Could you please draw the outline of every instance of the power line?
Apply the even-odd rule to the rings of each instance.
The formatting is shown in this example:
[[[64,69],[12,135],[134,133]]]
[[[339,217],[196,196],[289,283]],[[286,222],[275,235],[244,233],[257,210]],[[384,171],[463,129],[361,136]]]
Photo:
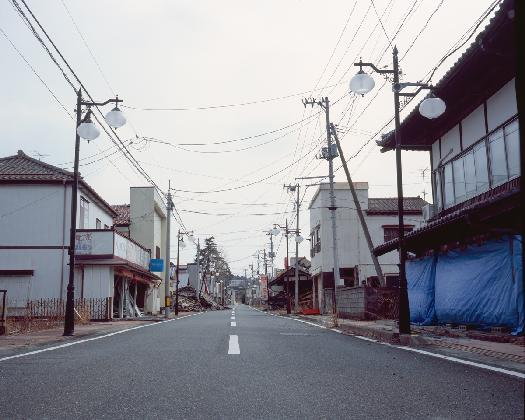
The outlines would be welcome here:
[[[389,42],[391,42],[387,32],[383,24],[381,17],[378,12],[375,4],[374,0],[371,0],[371,3],[373,7],[375,13],[382,28],[385,35],[385,36]],[[385,9],[386,11],[386,8]]]
[[[420,36],[425,30],[427,28],[429,23],[433,17],[441,7],[443,4],[445,0],[441,0],[438,4],[434,10],[430,15],[425,23],[404,53],[402,57],[401,57],[399,61],[401,62],[414,46],[417,40]]]
[[[114,96],[116,94],[110,85],[104,73],[93,52],[89,46],[79,27],[73,17],[71,13],[64,0],[60,0],[66,12],[83,42],[90,55],[97,67],[99,72],[107,86]]]
[[[0,31],[6,39],[11,45],[12,47],[24,61],[34,74],[40,81],[45,87],[55,100],[60,106],[68,115],[72,119],[74,119],[72,114],[71,114],[60,100],[38,73],[8,36],[6,32],[0,27]]]

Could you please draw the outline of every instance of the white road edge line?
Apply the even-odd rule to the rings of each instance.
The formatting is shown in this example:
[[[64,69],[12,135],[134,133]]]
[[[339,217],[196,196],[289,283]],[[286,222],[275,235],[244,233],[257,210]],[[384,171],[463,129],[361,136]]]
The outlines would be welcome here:
[[[237,335],[230,335],[229,338],[229,345],[228,354],[240,354],[240,349]]]
[[[231,322],[231,327],[236,327],[236,322],[234,321]]]
[[[350,335],[361,340],[372,342],[382,345],[393,347],[402,350],[409,351],[457,363],[476,367],[487,370],[501,373],[523,379],[525,379],[525,373],[510,370],[496,367],[480,363],[462,359],[456,357],[448,356],[432,352],[411,347],[393,345],[389,343],[384,343],[377,340],[362,336],[356,335]],[[307,321],[295,318],[286,317],[276,314],[268,314],[270,315],[303,323],[323,329],[327,329],[337,333],[342,334],[342,331],[334,328],[328,328],[324,326]],[[255,308],[251,308],[259,312],[266,313]]]
[[[37,354],[49,351],[60,349],[83,343],[97,340],[109,337],[131,331],[143,328],[162,324],[186,318],[193,316],[202,314],[203,312],[191,314],[180,317],[162,321],[154,322],[150,324],[141,325],[123,330],[119,330],[114,332],[103,335],[80,340],[67,343],[38,350],[33,351],[0,358],[0,362],[23,357]]]

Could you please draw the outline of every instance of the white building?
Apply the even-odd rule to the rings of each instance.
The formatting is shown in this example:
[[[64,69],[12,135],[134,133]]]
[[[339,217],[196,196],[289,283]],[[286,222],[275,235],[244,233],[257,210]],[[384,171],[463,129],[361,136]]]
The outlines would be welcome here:
[[[166,206],[156,189],[152,186],[145,187],[130,187],[130,204],[118,205],[111,206],[118,214],[115,219],[115,228],[133,240],[138,242],[151,251],[151,258],[162,259],[166,263],[165,253],[167,210]],[[147,297],[148,305],[151,309],[151,313],[157,314],[164,305],[165,299],[164,272],[156,272],[156,275],[160,278],[162,282],[158,288],[150,289],[151,293]]]
[[[7,289],[10,306],[25,306],[27,301],[44,298],[65,299],[69,273],[69,244],[71,197],[73,174],[69,172],[32,158],[19,151],[17,155],[0,158],[0,289]],[[137,305],[143,308],[146,291],[157,284],[159,279],[149,271],[150,252],[139,244],[112,230],[113,218],[116,214],[109,204],[92,189],[84,180],[79,179],[75,273],[75,298],[91,298],[105,300],[107,317],[112,317],[114,308],[120,316],[136,314]]]
[[[350,286],[357,286],[363,283],[374,284],[376,273],[348,184],[344,182],[335,182],[334,187],[337,208],[336,212],[338,259],[340,270],[341,285]],[[314,293],[314,307],[323,307],[318,304],[323,301],[325,288],[334,286],[333,265],[333,246],[330,204],[329,183],[324,183],[319,186],[309,205],[310,215],[311,274],[313,279]],[[374,246],[378,245],[397,236],[398,223],[397,198],[368,198],[368,182],[356,182],[354,185]],[[404,197],[404,220],[406,233],[422,224],[422,207],[427,203],[419,197]],[[379,261],[388,286],[396,284],[398,276],[398,252],[392,251],[380,257]]]

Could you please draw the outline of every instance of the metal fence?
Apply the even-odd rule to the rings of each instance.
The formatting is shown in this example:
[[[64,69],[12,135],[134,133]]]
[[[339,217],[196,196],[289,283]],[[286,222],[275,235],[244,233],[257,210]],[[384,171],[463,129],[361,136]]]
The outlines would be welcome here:
[[[19,301],[10,301],[5,297],[7,293],[3,293],[4,297],[0,296],[0,301],[2,305],[0,313],[5,321],[3,323],[4,327],[3,334],[10,333],[21,333],[36,330],[51,328],[63,323],[65,315],[66,299],[48,298],[31,300],[24,303]],[[107,321],[112,319],[112,312],[113,304],[111,296],[104,298],[95,298],[75,299],[74,303],[75,311],[75,318],[77,323],[88,323],[91,321]]]

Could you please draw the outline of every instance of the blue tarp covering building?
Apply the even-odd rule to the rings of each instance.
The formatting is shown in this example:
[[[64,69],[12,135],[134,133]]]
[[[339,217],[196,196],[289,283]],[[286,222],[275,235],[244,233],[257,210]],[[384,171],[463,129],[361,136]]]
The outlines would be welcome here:
[[[420,259],[407,261],[407,276],[411,322],[425,325],[451,323],[462,324],[472,324],[482,328],[493,326],[505,326],[511,328],[514,334],[523,333],[525,319],[522,262],[521,258],[522,248],[522,236],[506,236],[500,239],[488,241],[482,245],[470,245],[464,249],[459,249]]]

